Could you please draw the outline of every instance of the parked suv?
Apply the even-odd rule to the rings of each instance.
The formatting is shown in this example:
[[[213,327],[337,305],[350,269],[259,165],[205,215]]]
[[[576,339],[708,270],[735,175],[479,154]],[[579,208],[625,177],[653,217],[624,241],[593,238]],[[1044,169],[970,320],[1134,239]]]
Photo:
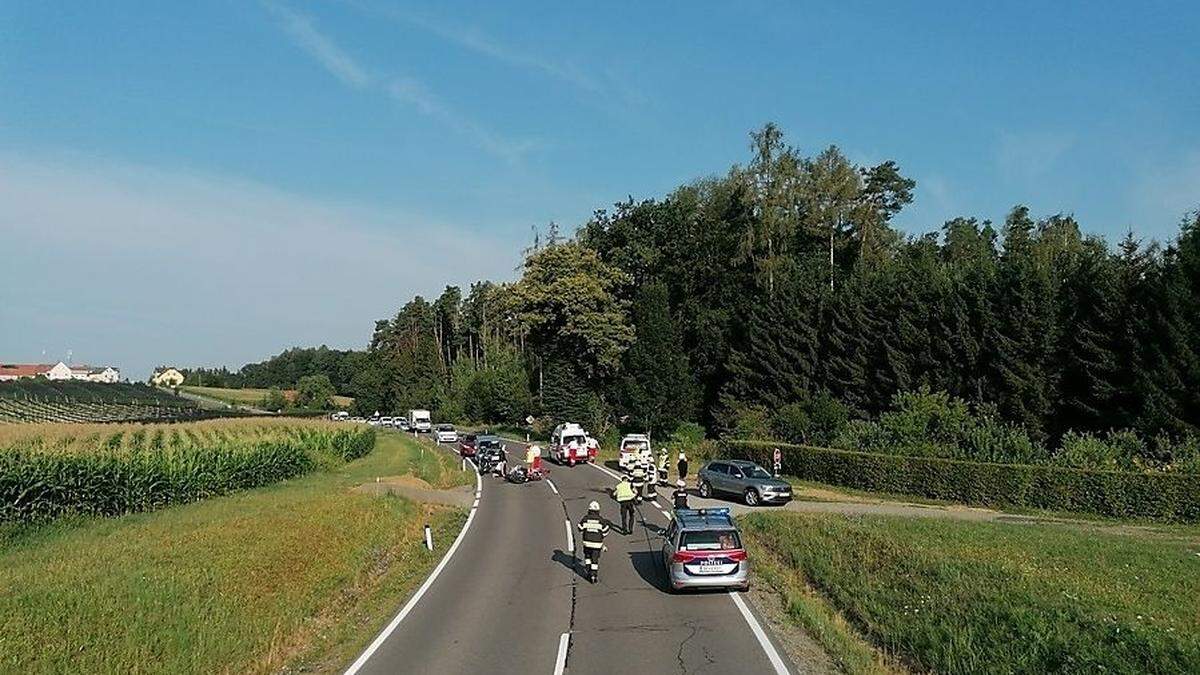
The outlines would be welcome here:
[[[662,559],[672,591],[696,587],[736,588],[743,591],[749,588],[749,566],[746,552],[742,545],[740,532],[732,519],[728,508],[710,509],[678,509],[664,537]]]
[[[754,506],[764,503],[787,503],[793,498],[790,484],[773,476],[763,468],[753,462],[742,460],[719,460],[711,462],[699,471],[698,478],[699,492],[702,497],[708,498],[718,493],[735,494],[740,496],[747,505]]]

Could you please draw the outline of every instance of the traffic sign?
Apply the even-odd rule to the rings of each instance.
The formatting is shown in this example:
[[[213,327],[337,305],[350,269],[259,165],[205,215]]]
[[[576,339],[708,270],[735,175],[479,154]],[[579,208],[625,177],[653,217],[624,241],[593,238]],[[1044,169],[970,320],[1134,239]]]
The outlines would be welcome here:
[[[775,448],[773,454],[774,475],[778,476],[781,470],[782,456],[781,450],[779,448]]]

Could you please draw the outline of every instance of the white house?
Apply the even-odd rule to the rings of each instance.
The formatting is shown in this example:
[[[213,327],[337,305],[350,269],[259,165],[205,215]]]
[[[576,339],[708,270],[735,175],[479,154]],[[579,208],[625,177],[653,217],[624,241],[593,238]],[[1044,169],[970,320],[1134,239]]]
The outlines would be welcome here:
[[[105,383],[116,383],[120,381],[120,373],[118,369],[110,366],[91,368],[88,373],[86,379],[89,381]]]
[[[45,374],[45,377],[50,380],[60,380],[81,379],[75,376],[75,372],[71,367],[60,361],[49,369]]]
[[[184,381],[185,377],[180,371],[173,367],[157,368],[151,378],[151,383],[158,386],[177,387],[181,385]]]

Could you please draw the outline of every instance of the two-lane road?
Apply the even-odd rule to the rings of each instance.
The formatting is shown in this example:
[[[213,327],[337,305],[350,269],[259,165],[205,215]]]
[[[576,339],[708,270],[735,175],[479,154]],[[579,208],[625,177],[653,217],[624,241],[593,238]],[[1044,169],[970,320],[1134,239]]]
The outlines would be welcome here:
[[[458,548],[415,605],[355,663],[361,673],[449,673],[472,672],[519,673],[611,673],[650,668],[652,672],[723,672],[772,673],[787,668],[753,617],[730,593],[668,594],[658,552],[668,516],[648,502],[641,508],[646,523],[639,522],[632,535],[624,536],[614,527],[601,560],[599,583],[592,585],[580,576],[575,560],[582,558],[574,528],[591,500],[599,501],[603,517],[619,525],[619,510],[608,494],[615,481],[612,472],[593,466],[562,467],[551,464],[550,480],[516,486],[485,475],[478,509]],[[509,456],[514,460],[523,456],[522,444],[507,443]]]

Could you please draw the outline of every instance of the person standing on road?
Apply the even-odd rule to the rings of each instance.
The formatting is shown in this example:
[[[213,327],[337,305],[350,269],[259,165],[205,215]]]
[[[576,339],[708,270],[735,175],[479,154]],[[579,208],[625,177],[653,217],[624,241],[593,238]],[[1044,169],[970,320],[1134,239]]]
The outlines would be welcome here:
[[[657,476],[660,483],[666,486],[669,479],[668,469],[669,453],[668,449],[665,447],[661,449],[657,469]]]
[[[632,485],[628,476],[623,476],[615,488],[614,495],[620,506],[621,513],[622,529],[623,534],[627,535],[631,534],[635,516],[635,494]]]
[[[686,456],[685,451],[681,448],[678,455],[677,467],[680,481],[681,479],[686,481],[688,469],[688,460]]]
[[[601,553],[604,548],[604,538],[610,530],[609,526],[599,515],[599,504],[593,500],[588,507],[588,512],[578,524],[578,529],[582,532],[585,561],[588,568],[588,577],[590,582],[594,584],[598,579],[598,563]]]
[[[643,502],[643,494],[646,481],[646,475],[645,466],[642,460],[638,458],[635,462],[632,472],[631,480],[633,489],[635,493],[635,498],[637,503]]]
[[[686,490],[686,484],[685,480],[681,479],[677,482],[676,490],[673,493],[673,509],[688,509],[688,494]]]

